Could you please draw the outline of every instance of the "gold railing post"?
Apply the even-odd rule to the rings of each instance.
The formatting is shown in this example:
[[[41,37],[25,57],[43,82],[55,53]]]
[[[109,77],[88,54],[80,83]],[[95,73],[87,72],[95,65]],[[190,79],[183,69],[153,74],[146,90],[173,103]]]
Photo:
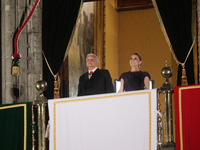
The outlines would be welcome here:
[[[170,147],[175,147],[175,145],[173,139],[173,125],[172,108],[172,103],[173,85],[169,82],[169,78],[172,76],[173,72],[171,68],[168,65],[167,60],[166,62],[166,66],[161,70],[161,74],[166,80],[163,84],[158,90],[158,95],[163,94],[164,104],[164,116],[163,119],[159,117],[158,115],[158,121],[162,122],[162,120],[164,119],[164,135],[161,135],[161,131],[159,131],[163,129],[159,126],[158,126],[158,142],[161,142],[161,138],[160,136],[165,136],[164,141],[162,141],[162,144],[159,145],[159,148]],[[160,106],[159,106],[159,110],[158,110],[160,113],[161,114]],[[159,99],[159,103],[158,105],[160,105],[160,98]],[[159,125],[159,122],[158,124]]]
[[[162,141],[163,143],[162,136],[163,136],[162,133],[162,128],[163,130],[162,123],[162,117],[161,110],[160,105],[161,107],[160,100],[160,92],[158,89],[157,94],[157,112],[158,110],[157,117],[157,136],[158,144],[157,149],[163,148],[162,147]]]
[[[33,114],[32,119],[33,126],[32,127],[32,150],[45,150],[47,149],[46,142],[45,134],[46,130],[46,119],[47,121],[45,109],[47,106],[47,99],[44,97],[43,92],[44,91],[47,89],[47,85],[46,81],[45,81],[41,79],[36,84],[36,88],[39,92],[40,90],[40,95],[33,101],[32,106],[32,110]],[[37,136],[36,136],[35,137],[36,131],[35,133],[34,127],[37,127]],[[37,119],[34,117],[37,116]],[[35,138],[37,137],[37,139]]]

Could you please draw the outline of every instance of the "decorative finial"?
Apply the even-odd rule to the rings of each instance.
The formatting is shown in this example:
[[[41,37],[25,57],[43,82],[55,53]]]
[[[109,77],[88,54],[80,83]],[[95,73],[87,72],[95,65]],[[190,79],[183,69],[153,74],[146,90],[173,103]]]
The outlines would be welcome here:
[[[165,66],[168,67],[168,63],[166,59]]]
[[[39,92],[40,90],[40,94],[41,93],[47,89],[47,82],[43,80],[39,80],[39,82],[38,80],[36,84],[36,88]]]
[[[40,75],[40,80],[36,82],[36,88],[40,93],[38,97],[32,102],[35,104],[37,104],[46,103],[47,101],[46,97],[43,95],[43,93],[47,88],[47,82],[42,79],[42,75]]]
[[[43,77],[41,73],[40,76],[40,80],[43,80]]]
[[[165,66],[166,67],[163,67],[161,71],[161,75],[165,78],[170,78],[172,76],[173,72],[171,68],[171,67],[168,66],[168,63],[166,59]]]
[[[165,63],[165,67],[163,67],[161,71],[161,75],[165,78],[166,78],[166,80],[164,84],[162,85],[161,89],[171,89],[172,88],[172,84],[169,82],[169,78],[173,75],[173,69],[172,71],[171,67],[168,66],[168,63],[166,59]]]

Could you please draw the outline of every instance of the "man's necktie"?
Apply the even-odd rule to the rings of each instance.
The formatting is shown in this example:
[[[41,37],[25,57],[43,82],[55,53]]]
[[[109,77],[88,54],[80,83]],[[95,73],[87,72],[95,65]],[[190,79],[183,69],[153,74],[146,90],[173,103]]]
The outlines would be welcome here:
[[[90,79],[93,73],[91,70],[88,77]]]

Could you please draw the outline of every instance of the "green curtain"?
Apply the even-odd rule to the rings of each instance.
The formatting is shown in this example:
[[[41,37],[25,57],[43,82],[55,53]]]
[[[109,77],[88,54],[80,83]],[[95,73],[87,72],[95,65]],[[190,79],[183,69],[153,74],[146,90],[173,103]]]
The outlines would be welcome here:
[[[31,150],[31,132],[32,134],[31,127],[31,123],[32,115],[31,106],[32,102],[28,102],[26,103],[20,103],[12,104],[0,105],[0,121],[1,119],[0,128],[0,149],[3,150]]]

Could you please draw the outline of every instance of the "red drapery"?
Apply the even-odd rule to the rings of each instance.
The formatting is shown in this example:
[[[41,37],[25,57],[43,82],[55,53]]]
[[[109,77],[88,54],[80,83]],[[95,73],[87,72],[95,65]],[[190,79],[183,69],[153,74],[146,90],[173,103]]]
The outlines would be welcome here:
[[[180,86],[174,87],[175,108],[175,130],[176,146],[176,150],[196,150],[200,149],[199,146],[200,125],[200,110],[199,112],[200,104],[200,85],[191,85],[189,86]]]

